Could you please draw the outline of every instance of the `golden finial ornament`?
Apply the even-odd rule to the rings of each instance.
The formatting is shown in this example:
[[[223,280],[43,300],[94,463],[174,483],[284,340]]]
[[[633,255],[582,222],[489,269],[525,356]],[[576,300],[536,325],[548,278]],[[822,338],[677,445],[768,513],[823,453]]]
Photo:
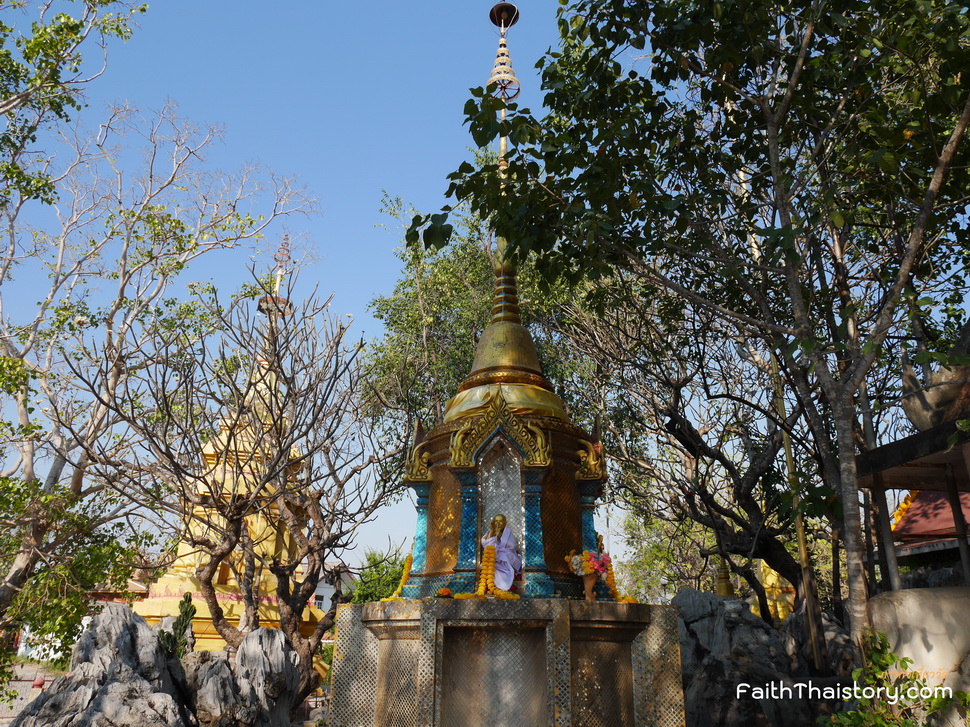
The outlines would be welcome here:
[[[405,478],[406,482],[432,482],[429,454],[424,450],[427,444],[426,437],[421,421],[417,420]]]
[[[509,3],[500,3],[493,8],[490,13],[490,19],[501,31],[498,50],[492,72],[488,84],[496,86],[495,94],[506,101],[516,98],[521,91],[521,87],[513,69],[506,39],[507,29],[518,21],[518,12],[517,7]]]

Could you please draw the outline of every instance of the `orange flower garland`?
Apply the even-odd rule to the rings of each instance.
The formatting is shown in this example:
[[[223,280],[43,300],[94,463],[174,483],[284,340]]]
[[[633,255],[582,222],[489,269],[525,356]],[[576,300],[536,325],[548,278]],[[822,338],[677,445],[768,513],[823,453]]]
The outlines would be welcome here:
[[[605,582],[609,590],[610,595],[614,600],[619,601],[620,599],[616,586],[615,580],[615,576],[612,562],[610,562],[607,567],[607,572],[605,578]]]
[[[489,596],[500,599],[519,599],[519,595],[497,588],[494,581],[495,571],[496,551],[494,546],[490,545],[484,548],[478,584],[475,593],[458,593],[454,595],[454,599],[467,599],[474,598],[483,599]]]
[[[624,596],[620,594],[616,586],[615,576],[612,562],[611,560],[607,567],[607,571],[605,579],[606,585],[608,586],[611,597],[616,601],[622,603],[638,603],[635,598],[628,596]]]
[[[481,570],[478,587],[476,593],[478,597],[483,598],[487,593],[495,589],[494,579],[495,559],[495,547],[490,545],[485,547],[482,559]]]

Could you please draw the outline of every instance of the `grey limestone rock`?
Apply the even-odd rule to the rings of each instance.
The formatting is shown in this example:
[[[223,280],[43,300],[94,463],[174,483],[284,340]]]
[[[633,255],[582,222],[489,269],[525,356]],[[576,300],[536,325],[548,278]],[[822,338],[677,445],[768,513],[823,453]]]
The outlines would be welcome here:
[[[29,704],[13,723],[14,727],[290,727],[289,711],[299,686],[298,655],[288,646],[281,631],[261,628],[246,635],[232,662],[226,652],[190,652],[182,660],[167,659],[155,632],[125,605],[108,603],[77,642],[72,656],[71,673],[54,681],[48,691]]]
[[[826,648],[826,665],[830,673],[837,675],[849,675],[854,667],[856,658],[856,649],[848,633],[835,618],[827,613],[822,613],[822,627]],[[806,677],[810,674],[811,654],[810,645],[806,635],[805,618],[802,613],[798,612],[793,614],[785,621],[780,630],[791,665],[790,673],[794,676]]]
[[[181,663],[185,676],[186,690],[190,700],[190,705],[201,727],[234,727],[244,718],[252,721],[255,710],[244,704],[239,695],[236,682],[228,656],[225,652],[211,652],[204,651],[187,654]]]
[[[174,687],[164,655],[154,634],[145,621],[121,604],[106,604],[76,645],[72,657],[70,675],[56,679],[48,690],[29,705],[13,722],[13,727],[188,727],[184,712],[173,695]]]
[[[774,727],[808,727],[815,724],[816,708],[794,688],[797,678],[807,676],[807,668],[798,658],[797,647],[787,644],[784,635],[750,612],[746,604],[740,600],[722,598],[712,594],[689,589],[679,592],[672,602],[678,609],[680,620],[680,644],[684,682],[686,722],[689,727],[748,727],[752,725],[770,725]],[[779,696],[763,696],[752,689],[739,688],[739,684],[762,689],[774,685]]]
[[[248,634],[240,645],[235,658],[235,670],[239,693],[243,702],[254,707],[254,714],[246,717],[255,720],[248,723],[265,727],[289,727],[289,707],[299,686],[298,655],[288,646],[282,633],[275,629],[259,628]]]

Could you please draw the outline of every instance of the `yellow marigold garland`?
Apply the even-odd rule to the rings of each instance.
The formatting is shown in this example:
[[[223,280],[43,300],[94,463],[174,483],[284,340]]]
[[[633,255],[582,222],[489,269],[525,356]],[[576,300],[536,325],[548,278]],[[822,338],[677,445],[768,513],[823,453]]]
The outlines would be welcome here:
[[[608,563],[605,581],[611,596],[616,601],[622,603],[637,603],[636,599],[632,597],[620,594],[616,586],[615,576],[613,566],[612,560]]]
[[[609,590],[610,595],[614,600],[619,601],[620,597],[616,587],[614,569],[611,561],[607,567],[607,571],[605,579],[605,582]]]
[[[496,551],[494,546],[489,545],[485,547],[482,559],[480,576],[476,593],[479,597],[483,597],[495,588],[494,579],[494,575]]]
[[[402,577],[397,588],[389,597],[381,599],[382,602],[395,601],[403,601],[402,594],[404,586],[409,578],[413,560],[413,556],[409,553],[405,559]]]
[[[490,595],[495,598],[504,599],[518,599],[519,595],[497,588],[494,583],[496,555],[495,546],[489,545],[484,548],[479,578],[476,590],[471,593],[457,593],[452,596],[456,599],[467,599],[474,598],[483,599]]]

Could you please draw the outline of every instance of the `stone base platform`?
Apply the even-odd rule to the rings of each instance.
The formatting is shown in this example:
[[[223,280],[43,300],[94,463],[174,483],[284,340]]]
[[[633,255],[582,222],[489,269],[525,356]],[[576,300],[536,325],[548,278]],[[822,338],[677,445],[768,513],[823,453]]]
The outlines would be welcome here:
[[[520,727],[683,727],[684,715],[676,608],[672,607],[550,599],[506,600],[425,599],[339,607],[333,677],[333,723],[339,727],[495,727],[502,724]]]

